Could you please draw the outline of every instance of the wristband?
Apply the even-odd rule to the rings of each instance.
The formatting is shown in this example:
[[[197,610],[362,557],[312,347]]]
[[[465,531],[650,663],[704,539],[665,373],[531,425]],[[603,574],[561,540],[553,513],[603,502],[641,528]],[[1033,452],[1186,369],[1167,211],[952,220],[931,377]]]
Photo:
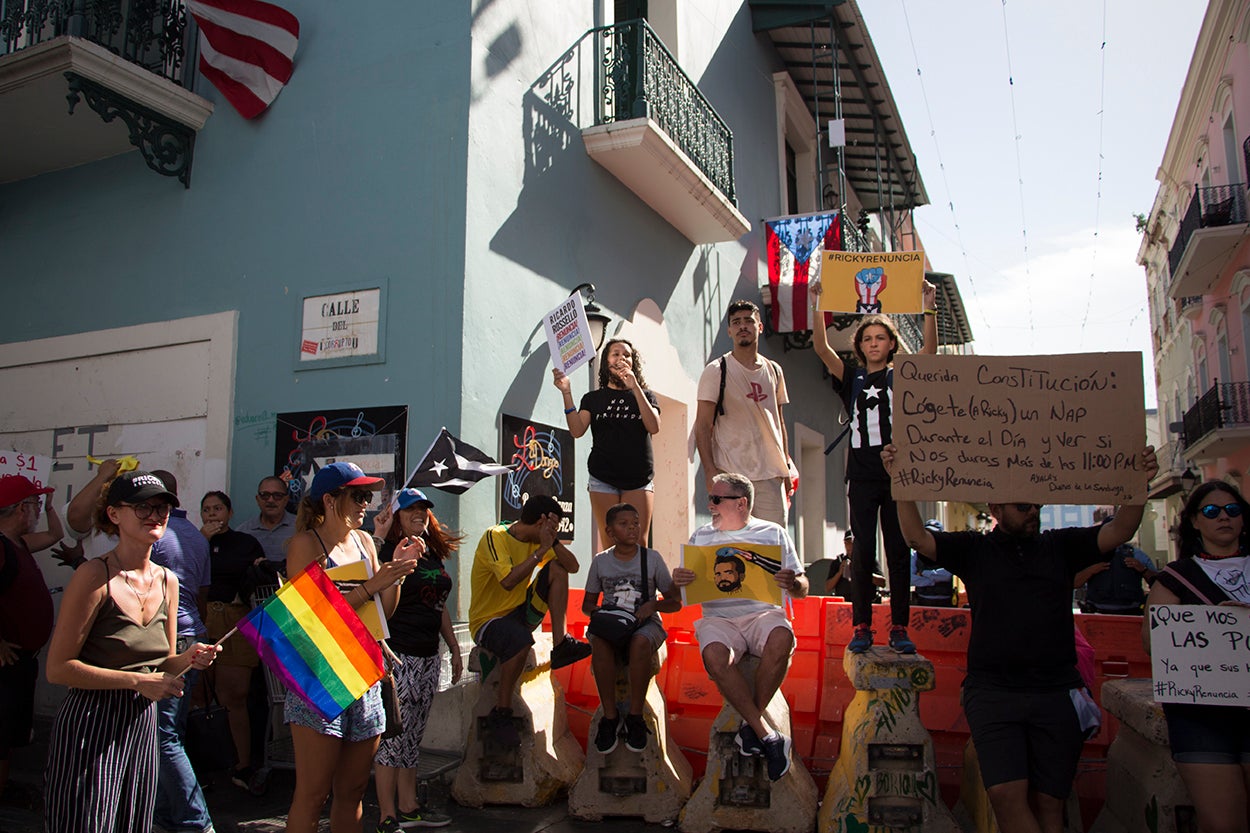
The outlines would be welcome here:
[[[573,413],[578,409],[575,407],[570,407],[563,410],[566,416]]]

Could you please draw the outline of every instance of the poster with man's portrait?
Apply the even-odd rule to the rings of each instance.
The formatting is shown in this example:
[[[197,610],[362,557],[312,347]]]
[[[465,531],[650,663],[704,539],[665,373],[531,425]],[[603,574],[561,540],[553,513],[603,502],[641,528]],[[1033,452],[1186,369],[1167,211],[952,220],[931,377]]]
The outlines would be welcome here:
[[[683,603],[692,605],[710,601],[728,599],[751,599],[780,606],[783,601],[782,591],[773,578],[782,566],[781,546],[731,542],[726,544],[702,546],[688,544],[683,546],[681,566],[693,570],[697,576],[692,583],[682,588]]]

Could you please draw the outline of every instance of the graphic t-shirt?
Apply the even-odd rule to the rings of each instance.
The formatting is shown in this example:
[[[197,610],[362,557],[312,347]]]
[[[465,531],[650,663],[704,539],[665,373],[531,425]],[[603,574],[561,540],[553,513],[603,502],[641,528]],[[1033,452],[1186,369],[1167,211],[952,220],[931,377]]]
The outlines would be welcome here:
[[[624,560],[616,556],[613,548],[595,555],[589,569],[585,589],[586,594],[602,593],[601,605],[635,612],[640,605],[659,594],[670,597],[674,594],[670,572],[662,557],[654,550],[649,550],[647,555],[648,591],[645,597],[642,591],[641,546],[632,558]],[[651,618],[654,622],[661,623],[658,613]]]
[[[592,416],[590,426],[593,442],[588,461],[588,470],[592,476],[623,491],[642,488],[653,479],[653,454],[651,436],[643,424],[635,394],[631,391],[608,388],[601,388],[583,395],[579,408]],[[659,410],[656,398],[649,390],[643,394],[653,407]]]
[[[805,570],[797,555],[793,542],[785,529],[773,522],[750,517],[742,529],[727,531],[718,530],[711,523],[701,527],[692,534],[689,543],[698,546],[706,546],[731,543],[743,543],[780,546],[782,559],[781,568],[792,570],[798,575],[803,575]],[[702,602],[703,616],[733,618],[757,612],[775,606],[763,601],[747,598],[729,598]]]
[[[756,369],[747,369],[730,354],[725,355],[726,378],[724,398],[725,413],[717,416],[712,432],[713,462],[721,471],[741,473],[753,482],[789,476],[788,458],[783,446],[779,408],[789,402],[783,375],[769,360],[759,357]],[[699,401],[717,402],[720,387],[721,367],[719,358],[706,366],[699,381],[697,397]]]
[[[444,608],[452,587],[452,580],[446,571],[443,561],[428,552],[418,559],[417,566],[400,589],[400,597],[396,609],[388,621],[390,633],[389,645],[396,651],[411,656],[427,657],[437,655]],[[386,562],[393,560],[396,544],[387,542],[379,553],[379,561]]]
[[[847,365],[843,379],[834,383],[835,390],[839,393],[850,420],[850,429],[847,474],[847,480],[888,480],[880,455],[882,447],[892,442],[892,379],[889,367],[867,375],[861,367]],[[857,376],[861,378],[859,395],[852,401],[857,386],[855,380]]]
[[[1195,558],[1196,562],[1218,587],[1226,593],[1229,598],[1239,602],[1250,603],[1250,578],[1247,574],[1247,569],[1250,569],[1250,556],[1240,556],[1222,559],[1209,559]]]

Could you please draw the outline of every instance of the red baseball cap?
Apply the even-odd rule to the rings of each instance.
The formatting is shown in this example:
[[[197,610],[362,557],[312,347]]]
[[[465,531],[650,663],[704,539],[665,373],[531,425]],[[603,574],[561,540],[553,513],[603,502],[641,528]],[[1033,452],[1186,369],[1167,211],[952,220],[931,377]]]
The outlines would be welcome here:
[[[44,495],[53,493],[55,489],[49,487],[41,488],[36,486],[34,482],[21,475],[6,475],[0,478],[0,508],[13,506],[32,496]]]

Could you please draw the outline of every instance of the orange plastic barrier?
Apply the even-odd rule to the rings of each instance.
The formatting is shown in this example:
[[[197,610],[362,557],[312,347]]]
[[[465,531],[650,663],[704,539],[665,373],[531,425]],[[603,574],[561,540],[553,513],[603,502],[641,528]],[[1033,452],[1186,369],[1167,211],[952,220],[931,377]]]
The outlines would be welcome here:
[[[834,597],[811,597],[795,601],[794,620],[796,651],[782,690],[791,706],[795,751],[801,756],[823,793],[827,775],[838,755],[843,712],[855,693],[842,669],[842,657],[852,632],[850,604]],[[920,699],[921,720],[933,737],[941,790],[948,806],[957,799],[968,728],[961,707],[960,690],[966,671],[966,655],[971,625],[970,610],[911,606],[909,631],[919,651],[935,665],[936,687]],[[697,605],[663,617],[668,634],[668,659],[656,679],[665,696],[671,730],[699,777],[706,766],[706,746],[711,724],[722,704],[722,698],[705,673],[694,634],[694,623],[702,615]],[[1099,700],[1103,679],[1150,676],[1150,664],[1141,644],[1141,617],[1075,614],[1077,625],[1096,650],[1095,700]],[[1085,747],[1076,785],[1087,826],[1100,808],[1105,790],[1106,748],[1114,737],[1119,723],[1105,711],[1102,733]],[[565,690],[573,733],[585,744],[590,717],[599,703],[588,661],[554,671]],[[582,637],[587,619],[581,612],[582,590],[570,590],[569,630]],[[884,643],[890,625],[888,604],[874,607],[873,625],[879,645]]]

